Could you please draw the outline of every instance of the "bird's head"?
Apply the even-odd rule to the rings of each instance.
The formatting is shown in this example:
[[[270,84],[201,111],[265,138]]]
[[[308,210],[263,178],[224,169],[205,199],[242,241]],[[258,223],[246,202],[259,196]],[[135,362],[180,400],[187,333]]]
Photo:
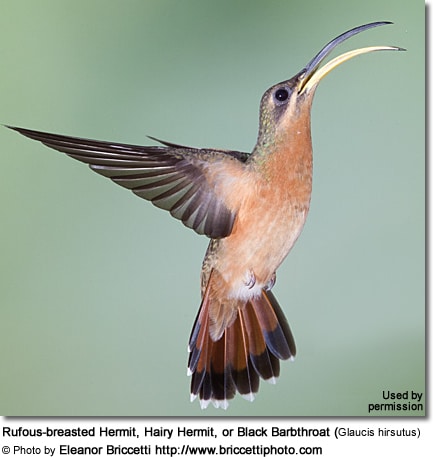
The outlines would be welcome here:
[[[311,103],[316,89],[319,83],[328,73],[341,64],[354,57],[371,52],[385,50],[405,50],[399,47],[389,46],[374,46],[362,48],[347,52],[333,59],[321,67],[321,63],[339,44],[351,37],[365,30],[382,25],[391,24],[391,22],[374,22],[354,28],[340,35],[328,43],[303,69],[290,79],[277,84],[267,90],[262,98],[260,108],[260,125],[258,145],[263,146],[275,142],[277,131],[284,131],[293,126],[294,120],[303,115],[302,122],[307,123],[305,127],[309,128]]]

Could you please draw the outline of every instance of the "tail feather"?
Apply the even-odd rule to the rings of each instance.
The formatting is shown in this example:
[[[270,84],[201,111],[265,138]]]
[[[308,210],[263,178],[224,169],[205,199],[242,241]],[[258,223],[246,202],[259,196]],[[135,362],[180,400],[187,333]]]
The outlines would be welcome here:
[[[279,375],[279,362],[275,355],[270,351],[265,338],[265,332],[262,327],[255,310],[251,302],[248,302],[243,310],[241,311],[240,316],[245,322],[246,331],[249,336],[249,356],[252,364],[255,370],[263,380],[270,380],[272,383]]]
[[[192,373],[197,371],[202,372],[207,368],[202,364],[207,362],[208,357],[204,357],[203,350],[207,354],[209,342],[209,320],[208,316],[209,312],[209,289],[207,289],[205,294],[198,314],[195,321],[190,337],[188,348],[190,353],[188,365],[188,372]],[[200,360],[201,366],[197,367]]]
[[[259,378],[257,373],[253,366],[249,357],[249,339],[242,316],[240,314],[239,317],[227,330],[227,335],[231,336],[230,346],[231,348],[231,353],[230,364],[232,368],[232,376],[238,392],[245,397],[251,400],[254,399],[254,394],[258,391],[259,383]]]
[[[211,391],[210,400],[214,402],[220,403],[218,406],[228,407],[227,401],[235,397],[236,389],[233,379],[231,370],[227,370],[226,366],[226,362],[228,359],[228,348],[227,335],[224,336],[212,344],[212,352],[209,366],[210,368],[210,383]]]
[[[209,312],[211,299],[207,289],[204,295],[202,303],[190,336],[188,371],[192,376],[191,383],[191,398],[195,399],[198,395],[202,407],[206,407],[211,402],[217,407],[227,408],[229,400],[233,398],[238,391],[245,399],[252,400],[258,391],[260,378],[273,382],[279,376],[280,368],[279,360],[293,359],[296,352],[295,343],[289,326],[273,294],[267,290],[263,290],[261,295],[239,306],[235,320],[223,331],[220,338],[214,341],[212,337]]]
[[[271,291],[263,291],[262,297],[268,302],[269,307],[259,306],[254,308],[257,314],[261,327],[264,331],[264,335],[266,344],[271,352],[279,359],[283,359],[284,360],[295,356],[296,352],[295,342],[287,321],[275,297]]]

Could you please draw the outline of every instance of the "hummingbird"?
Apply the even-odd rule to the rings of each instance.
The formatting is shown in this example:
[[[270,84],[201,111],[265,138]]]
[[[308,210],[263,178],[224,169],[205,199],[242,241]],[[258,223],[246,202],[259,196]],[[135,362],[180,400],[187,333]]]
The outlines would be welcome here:
[[[201,271],[201,304],[189,338],[188,373],[191,377],[191,402],[198,396],[202,409],[211,404],[225,409],[237,392],[251,402],[258,391],[260,378],[275,383],[280,371],[280,360],[294,360],[296,349],[294,337],[282,310],[271,290],[276,280],[276,271],[288,254],[301,233],[309,211],[312,188],[312,147],[310,121],[311,106],[318,83],[334,68],[354,57],[375,51],[404,49],[393,46],[372,46],[349,51],[320,66],[324,60],[338,44],[359,33],[392,22],[380,21],[355,27],[332,40],[296,75],[267,89],[261,99],[257,142],[251,153],[218,149],[189,147],[149,137],[161,145],[155,146],[142,146],[87,139],[7,126],[25,136],[89,165],[92,170],[165,210],[199,234],[210,238]]]

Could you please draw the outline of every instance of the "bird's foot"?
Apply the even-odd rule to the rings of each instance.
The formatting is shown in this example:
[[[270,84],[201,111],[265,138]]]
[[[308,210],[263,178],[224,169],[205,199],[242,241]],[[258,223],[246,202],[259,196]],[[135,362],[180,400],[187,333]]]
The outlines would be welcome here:
[[[274,272],[265,287],[265,290],[271,290],[274,285],[275,285],[276,281],[276,272]]]
[[[255,286],[256,282],[256,278],[254,273],[251,269],[246,275],[246,280],[245,278],[244,284],[250,289],[251,289]]]

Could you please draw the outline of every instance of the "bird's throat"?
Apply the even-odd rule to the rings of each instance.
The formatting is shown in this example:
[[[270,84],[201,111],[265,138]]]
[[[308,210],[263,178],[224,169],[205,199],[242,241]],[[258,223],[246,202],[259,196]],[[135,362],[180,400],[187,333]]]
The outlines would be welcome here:
[[[300,113],[298,116],[282,119],[281,123],[278,125],[272,135],[266,135],[258,140],[257,144],[253,152],[251,162],[256,171],[269,182],[274,182],[278,187],[293,186],[298,185],[301,191],[311,192],[312,168],[312,146],[309,114]]]

